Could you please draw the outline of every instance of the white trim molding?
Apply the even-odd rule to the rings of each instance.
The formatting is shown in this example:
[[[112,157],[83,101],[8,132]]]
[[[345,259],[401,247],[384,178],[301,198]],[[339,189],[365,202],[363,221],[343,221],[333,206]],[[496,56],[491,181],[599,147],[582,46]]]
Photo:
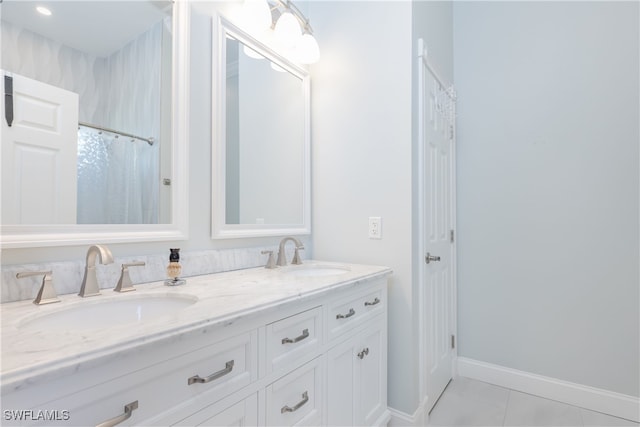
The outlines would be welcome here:
[[[579,384],[492,364],[463,357],[457,357],[458,375],[465,377],[482,381],[518,391],[546,398],[591,410],[634,421],[640,423],[640,398],[606,390]]]
[[[388,408],[391,414],[391,417],[388,424],[388,427],[420,426],[424,426],[428,425],[427,398],[423,401],[412,415],[406,413],[392,408]]]

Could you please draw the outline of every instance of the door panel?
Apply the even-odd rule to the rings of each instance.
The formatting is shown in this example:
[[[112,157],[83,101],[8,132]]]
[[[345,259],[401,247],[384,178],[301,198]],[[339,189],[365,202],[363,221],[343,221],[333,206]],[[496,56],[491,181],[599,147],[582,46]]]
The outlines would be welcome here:
[[[77,151],[78,95],[72,92],[15,74],[13,74],[13,97],[14,119],[12,126],[8,126],[4,113],[4,103],[2,103],[2,223],[7,224],[76,224],[77,174]]]
[[[425,290],[423,304],[425,326],[426,359],[425,379],[430,411],[452,376],[453,361],[454,353],[451,347],[451,335],[453,331],[453,291],[454,287],[453,260],[454,253],[451,238],[453,227],[453,202],[452,198],[453,172],[453,117],[450,109],[452,100],[428,69],[424,72],[424,91],[422,95],[426,100],[423,121],[424,137],[424,191],[424,238],[425,258],[423,274]],[[432,258],[427,262],[426,258],[429,254]]]

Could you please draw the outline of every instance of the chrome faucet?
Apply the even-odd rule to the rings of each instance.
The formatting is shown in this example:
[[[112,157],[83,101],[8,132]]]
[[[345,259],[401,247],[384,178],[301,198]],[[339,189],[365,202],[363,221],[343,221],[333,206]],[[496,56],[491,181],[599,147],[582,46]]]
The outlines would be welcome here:
[[[281,266],[287,266],[285,250],[285,246],[288,241],[293,241],[295,245],[295,252],[291,264],[296,264],[294,265],[302,264],[299,254],[299,250],[305,248],[300,241],[293,237],[284,237],[280,242],[276,265]]]
[[[84,276],[79,294],[79,296],[84,297],[100,295],[100,290],[96,273],[96,258],[99,254],[100,259],[100,263],[105,264],[113,263],[113,258],[111,252],[106,246],[98,245],[92,245],[87,252]]]

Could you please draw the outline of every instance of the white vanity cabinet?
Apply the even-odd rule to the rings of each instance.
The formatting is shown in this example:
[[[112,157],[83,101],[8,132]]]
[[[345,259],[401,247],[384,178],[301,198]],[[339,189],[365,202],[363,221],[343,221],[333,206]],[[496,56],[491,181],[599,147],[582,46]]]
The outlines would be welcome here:
[[[377,308],[378,314],[351,328],[350,333],[342,338],[339,343],[327,351],[327,381],[328,397],[327,422],[329,426],[368,425],[385,425],[388,420],[386,383],[387,349],[387,318],[385,309],[381,306]],[[386,301],[386,294],[377,296],[380,302]]]
[[[280,299],[266,308],[250,308],[232,317],[217,320],[160,340],[155,340],[111,355],[103,361],[89,361],[68,374],[46,379],[23,380],[19,385],[2,387],[3,425],[97,425],[106,421],[113,421],[111,425],[184,426],[243,425],[247,426],[386,425],[390,417],[386,404],[387,355],[387,269],[379,273],[346,282],[318,287],[303,298]],[[35,412],[21,421],[7,418],[6,411],[29,410]],[[64,411],[58,420],[32,418],[41,411]]]
[[[137,425],[145,423],[145,419],[153,419],[173,407],[192,407],[195,401],[217,401],[235,391],[244,389],[258,378],[257,357],[257,331],[248,331],[232,337],[210,342],[205,346],[194,347],[203,341],[198,336],[168,346],[156,345],[143,352],[118,359],[86,371],[36,385],[23,387],[11,393],[2,393],[3,425],[82,426],[99,425],[110,420],[124,418],[117,425]],[[7,419],[6,410],[23,410],[27,411],[15,417],[21,419]],[[194,382],[193,377],[209,377],[213,374],[216,378],[204,383]],[[130,417],[124,419],[125,405],[134,404]],[[203,333],[204,342],[212,338]]]

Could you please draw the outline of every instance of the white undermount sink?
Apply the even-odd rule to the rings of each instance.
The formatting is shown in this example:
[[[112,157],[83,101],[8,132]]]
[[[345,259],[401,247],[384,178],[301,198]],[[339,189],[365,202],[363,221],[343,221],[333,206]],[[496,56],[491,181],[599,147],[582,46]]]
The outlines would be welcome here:
[[[346,266],[328,265],[307,264],[309,265],[302,264],[302,265],[293,266],[285,271],[282,271],[283,274],[298,277],[315,277],[334,276],[344,274],[351,270]]]
[[[199,298],[189,295],[145,294],[147,295],[121,295],[117,297],[99,301],[100,295],[94,300],[82,300],[68,307],[51,307],[54,311],[44,314],[37,314],[23,319],[19,324],[19,329],[38,330],[83,330],[101,328],[101,329],[119,325],[135,325],[141,322],[152,320],[175,313],[197,302]]]

